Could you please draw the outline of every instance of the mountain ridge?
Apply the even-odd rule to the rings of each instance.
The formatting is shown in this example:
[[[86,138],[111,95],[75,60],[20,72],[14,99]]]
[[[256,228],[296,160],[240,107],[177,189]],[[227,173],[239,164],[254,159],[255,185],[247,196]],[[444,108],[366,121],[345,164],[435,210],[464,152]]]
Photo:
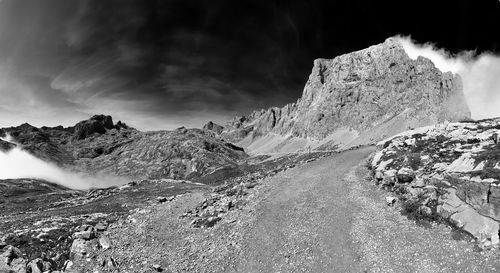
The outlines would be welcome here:
[[[360,144],[372,144],[384,138],[408,129],[429,125],[444,121],[456,121],[470,118],[470,112],[463,95],[461,77],[450,72],[442,72],[428,59],[422,57],[412,60],[405,51],[400,41],[396,38],[388,38],[385,42],[368,48],[339,56],[332,59],[316,59],[302,95],[297,101],[281,107],[273,107],[252,112],[247,116],[235,117],[224,126],[221,136],[246,148],[251,152],[259,152],[259,148],[251,145],[264,137],[277,143],[262,152],[278,152],[287,150],[285,146],[292,150],[298,150],[310,147],[323,149],[338,146],[352,146]]]

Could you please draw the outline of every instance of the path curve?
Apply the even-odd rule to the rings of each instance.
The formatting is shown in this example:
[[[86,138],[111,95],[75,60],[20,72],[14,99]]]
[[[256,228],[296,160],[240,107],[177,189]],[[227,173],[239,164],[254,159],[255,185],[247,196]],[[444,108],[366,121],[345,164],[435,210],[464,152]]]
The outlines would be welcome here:
[[[270,188],[255,208],[255,218],[247,228],[237,266],[229,271],[244,272],[500,272],[499,250],[479,252],[468,236],[457,236],[455,231],[447,226],[435,224],[425,227],[419,226],[413,221],[407,219],[396,209],[386,205],[385,196],[391,194],[378,189],[368,180],[368,172],[364,166],[366,159],[375,148],[369,147],[345,152],[310,163],[284,173],[271,179],[268,184]]]

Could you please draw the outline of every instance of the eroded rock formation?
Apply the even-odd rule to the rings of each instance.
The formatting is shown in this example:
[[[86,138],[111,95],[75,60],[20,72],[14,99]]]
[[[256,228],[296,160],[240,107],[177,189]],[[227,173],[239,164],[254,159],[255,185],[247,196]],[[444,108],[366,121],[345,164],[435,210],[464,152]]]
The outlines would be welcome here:
[[[301,97],[294,103],[288,104],[281,108],[275,107],[265,110],[256,111],[245,117],[237,117],[227,124],[222,135],[229,140],[248,147],[260,137],[270,134],[274,134],[286,138],[300,138],[312,141],[321,141],[331,137],[332,143],[341,144],[355,143],[362,144],[370,143],[408,129],[428,125],[447,120],[454,121],[470,118],[470,112],[464,99],[460,77],[449,72],[443,73],[428,59],[421,57],[415,60],[410,59],[397,39],[389,38],[383,43],[355,52],[339,56],[333,59],[316,59],[314,65]],[[340,130],[347,133],[335,136]],[[320,147],[325,142],[314,145]]]

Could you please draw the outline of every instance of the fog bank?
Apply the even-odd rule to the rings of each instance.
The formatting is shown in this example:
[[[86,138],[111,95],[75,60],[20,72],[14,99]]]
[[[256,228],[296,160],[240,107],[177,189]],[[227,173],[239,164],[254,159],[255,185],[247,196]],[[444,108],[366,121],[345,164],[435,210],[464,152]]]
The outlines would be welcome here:
[[[500,116],[500,57],[488,52],[482,52],[466,51],[456,54],[452,54],[429,43],[420,44],[409,37],[397,36],[410,58],[415,59],[419,56],[425,57],[431,60],[437,68],[444,72],[450,71],[459,74],[463,81],[463,90],[472,115],[472,119],[482,119]]]
[[[79,190],[84,190],[92,188],[103,188],[128,183],[127,179],[109,175],[99,174],[91,175],[68,171],[52,163],[46,162],[17,147],[7,152],[0,152],[0,179],[16,179],[27,178],[40,179],[61,185],[68,188]],[[8,137],[2,140],[12,140]]]

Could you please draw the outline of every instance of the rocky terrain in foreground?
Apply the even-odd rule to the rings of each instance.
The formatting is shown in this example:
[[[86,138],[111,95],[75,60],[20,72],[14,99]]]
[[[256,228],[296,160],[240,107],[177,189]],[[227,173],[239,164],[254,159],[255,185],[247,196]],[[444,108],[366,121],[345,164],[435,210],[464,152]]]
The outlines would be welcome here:
[[[281,108],[275,107],[254,112],[247,116],[237,117],[222,128],[216,127],[224,138],[245,148],[253,154],[304,150],[308,148],[329,149],[337,147],[348,147],[361,144],[373,144],[392,135],[409,129],[433,124],[444,121],[457,121],[471,117],[462,90],[462,82],[460,76],[437,69],[431,61],[423,57],[413,60],[408,57],[402,45],[397,38],[389,38],[383,43],[358,51],[339,56],[333,59],[316,59],[314,65],[301,97],[296,101]]]
[[[221,170],[200,178],[200,183],[185,180],[163,179],[149,179],[132,181],[124,185],[100,189],[80,190],[73,190],[45,181],[33,179],[18,179],[0,180],[0,257],[0,272],[91,272],[95,269],[108,272],[116,272],[118,265],[116,260],[117,256],[100,255],[120,246],[113,245],[109,238],[108,226],[112,225],[127,226],[131,222],[130,215],[148,213],[150,207],[168,203],[192,194],[203,197],[199,201],[176,215],[188,223],[185,228],[193,229],[210,228],[224,220],[228,212],[244,209],[248,204],[247,196],[263,179],[295,166],[328,155],[324,153],[310,153],[274,159],[264,156],[246,159],[241,162],[237,173],[230,169]],[[82,267],[87,270],[78,271]],[[149,263],[146,267],[153,268]]]
[[[418,218],[443,219],[473,235],[483,247],[495,246],[499,244],[500,201],[500,146],[498,137],[500,130],[500,118],[473,122],[447,123],[420,128],[402,133],[378,144],[379,150],[370,162],[374,177],[374,181],[382,187],[393,192],[400,201],[404,212]],[[397,199],[388,197],[388,202],[393,204]]]

